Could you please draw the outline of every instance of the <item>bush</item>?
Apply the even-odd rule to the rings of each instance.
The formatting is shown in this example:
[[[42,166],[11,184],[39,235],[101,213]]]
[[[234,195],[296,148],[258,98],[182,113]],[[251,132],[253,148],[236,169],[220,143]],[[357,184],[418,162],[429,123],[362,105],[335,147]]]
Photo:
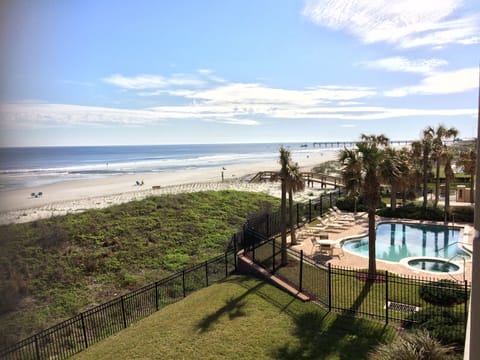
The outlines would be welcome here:
[[[336,206],[340,209],[344,211],[353,212],[355,211],[355,198],[353,197],[342,197],[337,199]],[[367,211],[367,208],[363,200],[360,196],[357,200],[356,206],[356,210],[360,212],[362,212]]]
[[[460,349],[464,347],[465,335],[464,320],[463,318],[464,314],[458,310],[456,311],[452,308],[445,308],[429,306],[412,315],[402,324],[408,329],[425,329],[429,331],[432,336],[439,340],[442,344],[453,345]]]
[[[451,280],[446,279],[442,279],[442,280],[430,282],[420,287],[420,297],[427,302],[433,304],[443,306],[450,306],[456,304],[460,304],[466,301],[468,294],[465,294],[465,290],[463,286]]]
[[[370,359],[375,360],[420,360],[424,359],[433,360],[440,360],[457,359],[453,347],[443,345],[426,330],[422,330],[409,333],[405,333],[397,337],[392,343],[379,345],[375,350],[370,353]]]
[[[395,217],[411,219],[420,220],[428,220],[443,221],[445,216],[443,207],[439,207],[435,208],[431,206],[427,206],[425,210],[423,209],[422,204],[414,203],[409,203],[401,207],[396,208],[394,213],[391,208],[385,208],[377,211],[377,214],[383,217]]]
[[[462,222],[473,222],[474,220],[474,211],[473,207],[467,206],[460,206],[462,207],[458,207],[452,208],[451,214],[449,217],[450,220],[454,219],[455,221]]]

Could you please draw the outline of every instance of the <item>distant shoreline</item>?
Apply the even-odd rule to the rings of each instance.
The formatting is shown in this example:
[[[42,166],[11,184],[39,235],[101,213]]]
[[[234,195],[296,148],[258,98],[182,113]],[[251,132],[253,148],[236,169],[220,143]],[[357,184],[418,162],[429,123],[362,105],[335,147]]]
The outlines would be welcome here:
[[[247,181],[250,177],[261,171],[279,171],[278,161],[269,161],[231,165],[223,171],[216,168],[210,168],[191,170],[179,170],[168,172],[151,174],[117,175],[104,178],[66,181],[49,184],[44,186],[0,192],[0,225],[12,223],[27,222],[42,218],[79,212],[94,208],[102,208],[134,200],[138,200],[152,195],[209,190],[221,190],[226,189],[264,192],[274,196],[280,196],[279,183],[258,183],[252,184]],[[310,154],[301,160],[297,159],[302,171],[309,171],[315,166],[327,161],[335,159],[335,152],[327,151]],[[222,171],[224,179],[222,183]]]

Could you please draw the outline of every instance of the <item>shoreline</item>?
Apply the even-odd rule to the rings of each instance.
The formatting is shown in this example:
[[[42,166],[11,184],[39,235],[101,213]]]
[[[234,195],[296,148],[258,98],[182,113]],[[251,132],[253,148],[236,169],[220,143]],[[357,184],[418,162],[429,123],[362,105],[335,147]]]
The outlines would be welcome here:
[[[246,163],[231,165],[223,171],[224,179],[222,183],[222,171],[217,168],[208,168],[192,170],[178,170],[170,172],[150,174],[146,173],[131,175],[119,175],[103,178],[63,181],[39,187],[5,191],[0,192],[0,225],[28,222],[49,217],[81,212],[90,209],[98,209],[135,200],[140,200],[150,196],[200,191],[234,190],[264,192],[272,196],[280,196],[280,187],[278,183],[248,183],[249,179],[260,171],[279,171],[278,160],[253,163]],[[323,152],[308,155],[305,159],[291,159],[298,162],[302,171],[309,171],[315,166],[327,161],[335,159],[335,152]],[[305,193],[315,191],[311,188],[307,188],[302,194],[297,194],[297,197],[307,196]],[[42,192],[41,196],[35,197],[30,194]],[[144,185],[136,185],[137,181],[143,181]]]

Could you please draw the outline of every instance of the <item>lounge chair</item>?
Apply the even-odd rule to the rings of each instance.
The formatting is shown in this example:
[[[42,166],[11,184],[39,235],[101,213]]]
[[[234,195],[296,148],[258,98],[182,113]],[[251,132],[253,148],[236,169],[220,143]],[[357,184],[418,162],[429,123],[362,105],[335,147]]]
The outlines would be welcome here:
[[[344,212],[337,207],[338,206],[333,206],[332,208],[335,214],[340,217],[350,219],[355,219],[355,216],[353,214]]]
[[[347,224],[339,222],[336,221],[336,220],[329,217],[325,220],[322,218],[319,219],[320,223],[324,226],[325,226],[337,229],[345,229]]]

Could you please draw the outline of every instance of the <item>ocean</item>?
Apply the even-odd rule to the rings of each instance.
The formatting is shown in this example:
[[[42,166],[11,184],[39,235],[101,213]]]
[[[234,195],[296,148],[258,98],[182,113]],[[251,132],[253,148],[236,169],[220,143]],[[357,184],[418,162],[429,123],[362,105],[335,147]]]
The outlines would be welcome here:
[[[180,170],[216,167],[220,168],[235,164],[259,162],[278,159],[280,144],[270,143],[252,144],[154,145],[148,146],[96,146],[74,147],[40,147],[0,148],[0,191],[28,188],[63,181],[93,178],[98,178],[126,174],[134,174],[155,173]],[[329,151],[324,148],[314,148],[311,144],[291,143],[285,143],[285,147],[290,149],[293,158],[305,153]]]

